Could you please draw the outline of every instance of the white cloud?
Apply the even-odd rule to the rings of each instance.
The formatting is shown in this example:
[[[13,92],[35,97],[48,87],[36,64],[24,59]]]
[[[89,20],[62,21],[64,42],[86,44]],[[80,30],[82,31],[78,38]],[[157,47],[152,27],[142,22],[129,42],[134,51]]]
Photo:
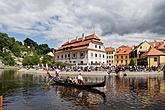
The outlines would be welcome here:
[[[159,39],[162,41],[165,33],[165,25],[164,21],[165,17],[165,12],[164,8],[165,2],[162,0],[157,1],[155,0],[83,0],[79,1],[75,0],[18,0],[13,2],[13,0],[0,0],[0,29],[3,30],[4,26],[7,32],[20,33],[26,35],[35,36],[42,35],[50,39],[58,39],[58,41],[62,42],[72,38],[76,36],[81,36],[81,33],[90,34],[94,33],[94,26],[97,35],[102,37],[106,44],[108,44],[108,40],[112,46],[118,46],[122,44],[129,44],[129,45],[133,44],[138,43],[144,39],[149,40]]]

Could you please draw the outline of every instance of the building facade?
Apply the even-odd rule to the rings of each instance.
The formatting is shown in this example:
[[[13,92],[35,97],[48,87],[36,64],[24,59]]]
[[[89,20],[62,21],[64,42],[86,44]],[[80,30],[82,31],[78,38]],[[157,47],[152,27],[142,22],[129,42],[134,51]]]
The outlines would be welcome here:
[[[81,65],[101,65],[106,64],[106,55],[105,48],[101,39],[94,34],[87,36],[82,35],[82,37],[81,38],[77,38],[70,41],[68,41],[61,45],[61,47],[56,50],[55,54],[55,58],[60,61],[67,62],[72,63],[70,64]]]
[[[121,46],[117,48],[116,49],[114,57],[114,66],[118,66],[129,65],[130,61],[129,54],[131,52],[132,48],[127,46],[123,46],[125,45]]]
[[[133,49],[130,53],[130,57],[134,59],[135,64],[138,65],[151,66],[153,63],[150,62],[154,59],[153,58],[157,59],[154,57],[152,57],[156,55],[158,59],[159,55],[160,54],[155,54],[154,52],[154,55],[147,55],[147,54],[150,50],[150,53],[152,53],[155,51],[151,51],[151,48],[155,48],[158,53],[163,52],[163,53],[165,52],[165,48],[164,45],[165,47],[165,42],[161,41],[163,42],[156,42],[158,41],[150,42],[145,41],[141,43]],[[155,63],[156,60],[154,60],[154,63]],[[145,60],[144,58],[145,55]],[[153,64],[156,65],[157,65],[157,64]],[[157,51],[158,50],[160,51]]]
[[[110,66],[114,66],[114,61],[115,49],[111,47],[106,47],[108,48],[105,48],[107,59],[107,65]]]

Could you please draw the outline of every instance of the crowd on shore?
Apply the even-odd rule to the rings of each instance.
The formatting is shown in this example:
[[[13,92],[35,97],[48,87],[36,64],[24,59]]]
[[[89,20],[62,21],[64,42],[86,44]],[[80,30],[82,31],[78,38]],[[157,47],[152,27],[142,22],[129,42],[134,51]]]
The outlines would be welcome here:
[[[106,72],[110,74],[111,73],[116,73],[128,71],[133,72],[146,72],[159,71],[163,71],[163,69],[164,67],[165,69],[165,65],[163,68],[153,66],[152,67],[140,66],[109,66],[105,67],[99,66],[71,66],[63,68],[51,66],[49,67],[41,67],[37,66],[33,68],[37,70],[40,69],[47,70],[49,69],[51,71],[56,71],[54,70],[58,69],[62,72],[97,72],[101,71],[102,72]],[[28,67],[27,69],[29,69]]]

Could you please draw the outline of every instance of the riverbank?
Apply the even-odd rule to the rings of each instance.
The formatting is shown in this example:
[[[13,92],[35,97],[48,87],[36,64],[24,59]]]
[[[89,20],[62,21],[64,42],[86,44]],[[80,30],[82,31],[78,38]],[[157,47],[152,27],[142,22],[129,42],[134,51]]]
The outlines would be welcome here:
[[[157,72],[159,71],[154,71],[148,72],[150,71],[142,72],[134,72],[127,71],[123,72],[119,72],[118,74],[114,73],[109,74],[112,75],[110,76],[115,76],[117,75],[121,77],[126,76],[130,77],[131,76],[135,77],[138,76],[152,76],[159,75],[163,75],[163,71]],[[76,76],[80,73],[84,76],[103,76],[108,75],[108,73],[105,71],[100,71],[84,72],[74,72],[76,71],[68,72],[64,71],[59,73],[61,74],[59,75],[64,76]],[[27,69],[29,70],[25,69],[21,69],[17,71],[20,73],[31,74],[36,74],[41,75],[47,71],[40,69],[39,70],[33,69]],[[49,70],[50,74],[54,75],[55,71],[50,71]]]
[[[18,67],[14,66],[0,66],[0,70],[7,69],[18,69]]]

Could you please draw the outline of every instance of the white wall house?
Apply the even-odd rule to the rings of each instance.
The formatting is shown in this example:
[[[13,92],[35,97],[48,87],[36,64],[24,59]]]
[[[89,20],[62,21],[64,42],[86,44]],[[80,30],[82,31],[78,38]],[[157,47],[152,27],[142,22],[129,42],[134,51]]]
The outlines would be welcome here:
[[[82,38],[77,38],[73,40],[65,42],[66,43],[62,44],[60,48],[59,47],[55,53],[55,58],[58,60],[65,62],[69,62],[76,65],[99,65],[106,64],[106,54],[105,49],[103,43],[102,43],[100,38],[93,34],[94,35],[84,36],[80,37]]]
[[[108,48],[105,48],[107,61],[106,61],[108,66],[113,66],[114,65],[114,61],[115,49],[110,47],[106,47]]]

